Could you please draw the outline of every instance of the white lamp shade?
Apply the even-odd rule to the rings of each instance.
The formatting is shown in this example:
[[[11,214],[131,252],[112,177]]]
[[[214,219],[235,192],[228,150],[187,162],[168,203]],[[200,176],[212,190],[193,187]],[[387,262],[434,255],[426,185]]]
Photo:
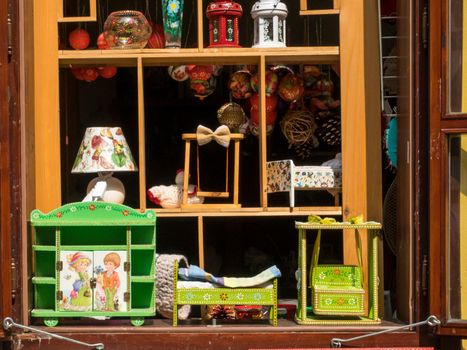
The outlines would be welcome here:
[[[86,129],[85,133],[72,169],[72,173],[114,172],[117,171],[136,171],[137,169],[134,159],[122,131],[121,127],[91,127]]]

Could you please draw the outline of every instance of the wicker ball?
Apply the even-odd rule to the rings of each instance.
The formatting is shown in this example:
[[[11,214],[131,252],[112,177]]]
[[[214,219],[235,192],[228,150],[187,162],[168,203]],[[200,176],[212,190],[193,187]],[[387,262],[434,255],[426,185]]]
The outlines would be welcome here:
[[[245,122],[246,116],[242,108],[239,104],[233,102],[229,102],[220,107],[217,112],[217,117],[220,124],[228,126],[231,131],[237,131],[240,126]]]
[[[316,123],[313,116],[309,111],[303,110],[294,110],[292,111],[288,111],[280,123],[281,128],[282,132],[288,141],[290,146],[301,145],[307,143],[313,135],[317,127]]]

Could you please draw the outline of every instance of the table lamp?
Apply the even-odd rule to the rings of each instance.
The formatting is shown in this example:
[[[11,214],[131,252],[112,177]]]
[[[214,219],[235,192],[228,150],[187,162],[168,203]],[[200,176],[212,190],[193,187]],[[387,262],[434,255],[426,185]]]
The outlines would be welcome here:
[[[96,200],[123,204],[125,196],[125,190],[122,182],[118,179],[112,176],[113,172],[120,171],[138,171],[129,147],[120,127],[91,127],[86,129],[85,133],[72,169],[72,173],[90,173],[97,172],[98,176],[90,181],[87,188],[87,195],[82,201],[94,201]]]

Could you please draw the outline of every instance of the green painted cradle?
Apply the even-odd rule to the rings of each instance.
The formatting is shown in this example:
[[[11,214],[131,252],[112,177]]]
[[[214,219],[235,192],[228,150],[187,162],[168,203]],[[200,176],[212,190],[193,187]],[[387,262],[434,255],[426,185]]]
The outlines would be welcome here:
[[[254,305],[271,306],[270,314],[270,321],[273,326],[277,326],[277,277],[272,282],[272,288],[261,288],[257,287],[245,288],[177,288],[178,283],[178,264],[176,263],[174,267],[174,294],[173,317],[172,325],[177,327],[178,321],[178,305]]]
[[[362,325],[379,324],[381,321],[378,314],[378,290],[379,286],[378,267],[379,233],[381,229],[381,224],[376,222],[360,222],[360,220],[352,220],[349,222],[337,222],[331,218],[326,218],[312,217],[316,220],[313,222],[296,222],[295,226],[298,231],[299,236],[298,287],[298,305],[295,319],[297,323],[304,325],[329,325],[333,326],[344,325]],[[353,315],[355,316],[344,315],[346,312],[337,313],[333,316],[328,315],[324,316],[313,313],[312,307],[314,303],[308,304],[307,293],[310,285],[308,268],[312,268],[306,264],[310,257],[307,254],[307,237],[309,233],[313,231],[317,232],[323,229],[324,233],[329,230],[336,230],[341,231],[345,234],[355,234],[355,230],[368,234],[368,276],[363,276],[368,282],[368,288],[364,291],[368,301],[368,306],[365,310],[363,315]],[[314,278],[319,278],[319,273],[323,272],[324,274],[333,270],[328,266],[324,266],[321,271],[316,271],[318,275]],[[357,273],[359,266],[349,267],[353,273]],[[360,292],[360,288],[355,288],[355,296],[363,296]],[[362,276],[353,276],[354,282],[362,279]],[[353,297],[350,293],[347,297]],[[333,301],[339,299],[331,298]],[[353,309],[358,310],[360,306]],[[363,303],[363,299],[358,302]]]
[[[156,312],[155,299],[155,228],[156,216],[153,211],[141,212],[123,205],[101,202],[81,202],[67,204],[44,214],[38,210],[31,211],[32,240],[34,303],[31,315],[43,319],[46,326],[57,326],[60,317],[129,317],[133,325],[138,326],[144,324],[144,317],[154,316]]]

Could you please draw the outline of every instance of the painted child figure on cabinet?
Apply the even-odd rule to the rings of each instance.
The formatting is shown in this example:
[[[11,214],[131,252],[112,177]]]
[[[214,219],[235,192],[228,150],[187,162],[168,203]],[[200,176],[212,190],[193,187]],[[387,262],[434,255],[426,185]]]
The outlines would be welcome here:
[[[72,289],[69,295],[69,304],[67,308],[74,310],[88,311],[91,307],[92,301],[92,295],[90,283],[90,277],[87,270],[91,264],[91,260],[88,256],[81,252],[75,252],[75,253],[67,255],[67,261],[69,265],[69,269],[77,273],[77,277],[72,284]]]
[[[118,302],[118,298],[116,298],[117,293],[120,287],[120,280],[118,272],[114,271],[119,267],[121,263],[121,259],[118,253],[114,252],[110,252],[104,256],[104,262],[105,270],[101,272],[98,276],[97,281],[97,294],[103,304],[101,309],[105,311],[119,311]]]

